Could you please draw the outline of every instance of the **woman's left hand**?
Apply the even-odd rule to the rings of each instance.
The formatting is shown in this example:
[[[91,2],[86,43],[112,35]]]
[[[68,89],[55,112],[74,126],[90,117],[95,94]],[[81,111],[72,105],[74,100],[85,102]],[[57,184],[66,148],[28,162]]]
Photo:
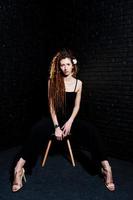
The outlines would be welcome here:
[[[72,124],[72,120],[68,120],[62,127],[61,129],[63,132],[63,137],[67,137],[65,136],[69,135],[71,128]]]

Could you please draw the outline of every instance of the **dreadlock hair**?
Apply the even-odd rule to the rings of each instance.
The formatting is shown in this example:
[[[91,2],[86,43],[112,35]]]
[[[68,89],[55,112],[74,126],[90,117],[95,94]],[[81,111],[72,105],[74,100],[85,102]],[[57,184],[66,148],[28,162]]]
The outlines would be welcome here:
[[[76,77],[77,71],[77,65],[73,63],[75,62],[73,61],[75,58],[70,50],[62,49],[64,50],[59,51],[53,58],[50,65],[50,71],[49,69],[50,74],[49,79],[48,99],[49,105],[49,109],[52,106],[57,113],[60,108],[62,111],[62,113],[64,113],[65,107],[65,88],[63,75],[60,68],[60,62],[62,59],[69,58],[71,60],[73,67],[73,77]]]

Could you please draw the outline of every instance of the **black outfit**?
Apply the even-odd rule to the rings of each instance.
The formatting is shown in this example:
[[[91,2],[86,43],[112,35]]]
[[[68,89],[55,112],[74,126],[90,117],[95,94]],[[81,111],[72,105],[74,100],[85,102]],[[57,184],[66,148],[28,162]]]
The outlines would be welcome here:
[[[78,145],[81,146],[85,147],[91,154],[93,159],[100,163],[103,160],[107,160],[107,157],[103,148],[103,145],[99,137],[97,129],[91,124],[87,121],[88,122],[79,119],[76,117],[72,125],[71,130],[72,136],[71,134],[72,143],[80,144]],[[51,118],[44,118],[32,128],[31,134],[28,140],[24,146],[21,152],[20,157],[22,157],[27,162],[31,160],[36,160],[40,152],[44,147],[52,133],[54,133],[54,127]],[[76,93],[77,79],[76,81],[75,88],[73,92],[66,92],[66,105],[64,114],[63,115],[61,111],[57,113],[57,118],[60,125],[60,127],[69,119],[73,110],[75,102]]]

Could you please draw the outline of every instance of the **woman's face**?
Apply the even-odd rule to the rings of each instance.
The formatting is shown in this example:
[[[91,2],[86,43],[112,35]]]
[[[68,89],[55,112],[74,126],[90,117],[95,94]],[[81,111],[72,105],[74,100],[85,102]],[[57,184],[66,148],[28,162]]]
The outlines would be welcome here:
[[[72,69],[73,71],[73,66],[70,58],[65,58],[61,60],[60,61],[60,68],[64,76],[68,76],[73,74]]]

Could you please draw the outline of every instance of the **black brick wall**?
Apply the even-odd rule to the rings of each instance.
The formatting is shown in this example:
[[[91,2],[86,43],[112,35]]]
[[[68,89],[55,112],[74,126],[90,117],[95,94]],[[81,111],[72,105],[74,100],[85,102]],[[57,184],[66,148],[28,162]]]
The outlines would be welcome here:
[[[13,145],[20,143],[24,135],[28,133],[28,127],[30,127],[32,123],[39,119],[42,114],[45,113],[45,106],[41,103],[45,101],[43,91],[46,87],[45,85],[46,73],[45,75],[46,70],[44,66],[45,59],[45,55],[44,40],[45,35],[43,22],[43,18],[41,18],[41,13],[43,13],[41,4],[39,4],[35,1],[22,1],[13,0],[9,1],[0,1],[0,67],[0,130],[1,138],[0,143],[1,149]]]
[[[0,37],[1,55],[2,55],[0,73],[0,85],[1,97],[0,104],[1,108],[0,117],[1,125],[0,127],[3,140],[5,145],[8,137],[9,144],[13,137],[19,142],[18,138],[25,134],[25,129],[39,118],[46,113],[46,98],[44,94],[46,87],[46,79],[49,62],[53,53],[61,47],[71,47],[75,52],[80,65],[79,77],[83,80],[84,86],[82,104],[82,117],[90,120],[98,127],[107,147],[107,150],[110,155],[124,159],[132,160],[133,154],[133,150],[132,146],[133,140],[133,127],[132,123],[133,113],[133,85],[132,81],[133,73],[132,65],[133,61],[132,57],[133,43],[133,4],[131,0],[105,0],[97,1],[99,0],[90,1],[86,0],[58,1],[48,1],[47,6],[41,1],[18,1],[12,0],[1,4],[0,26],[2,27],[0,31],[1,39]]]
[[[84,81],[85,89],[84,101],[85,105],[89,105],[87,113],[86,110],[87,106],[84,107],[84,116],[89,118],[98,126],[105,141],[109,154],[115,156],[132,160],[133,150],[133,30],[133,1],[129,0],[125,1],[114,0],[116,1],[103,1],[93,1],[90,6],[86,0],[82,5],[81,1],[75,2],[75,10],[77,10],[76,14],[75,35],[77,32],[76,42],[76,46],[81,53],[80,58],[82,62],[81,69],[81,77]]]

